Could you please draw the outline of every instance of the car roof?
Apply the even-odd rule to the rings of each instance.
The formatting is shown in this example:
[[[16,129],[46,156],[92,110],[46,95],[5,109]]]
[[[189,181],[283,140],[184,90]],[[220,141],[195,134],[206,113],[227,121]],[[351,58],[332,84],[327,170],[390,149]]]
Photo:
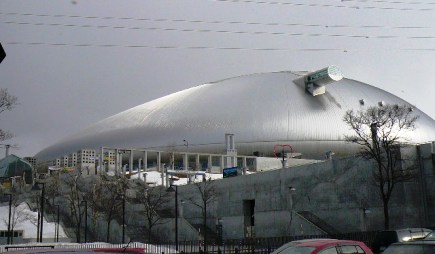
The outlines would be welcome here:
[[[400,242],[394,243],[391,245],[435,245],[435,241],[429,240],[416,240],[412,241],[406,242]]]
[[[314,247],[321,247],[339,244],[358,244],[361,242],[351,240],[347,240],[329,239],[312,239],[311,241],[307,240],[308,241],[304,241],[296,242],[294,246]]]
[[[420,232],[429,233],[433,231],[431,229],[423,228],[405,228],[401,229],[398,229],[394,231],[399,232],[416,233]]]

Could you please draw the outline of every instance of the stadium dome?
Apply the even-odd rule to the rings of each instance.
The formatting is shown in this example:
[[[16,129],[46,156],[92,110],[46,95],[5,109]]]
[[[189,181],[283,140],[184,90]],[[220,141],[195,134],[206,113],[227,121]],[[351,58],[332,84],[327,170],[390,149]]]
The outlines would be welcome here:
[[[294,152],[302,153],[304,158],[323,158],[326,152],[332,151],[337,155],[345,155],[355,151],[355,147],[344,141],[344,135],[353,133],[343,121],[344,114],[348,109],[359,110],[382,104],[404,104],[414,108],[413,114],[419,115],[417,122],[417,130],[409,135],[410,142],[419,143],[435,140],[435,121],[427,115],[400,98],[383,90],[355,80],[338,78],[333,82],[325,86],[325,93],[315,96],[307,92],[307,88],[300,76],[307,73],[285,72],[263,73],[236,77],[197,86],[162,97],[127,110],[107,118],[39,152],[36,156],[39,160],[51,160],[84,149],[97,149],[101,147],[134,148],[145,148],[157,150],[184,151],[183,140],[188,140],[189,152],[222,153],[225,148],[225,134],[229,133],[234,134],[237,152],[242,155],[264,154],[271,155],[276,144],[287,144],[292,146]],[[334,75],[329,75],[332,81]]]

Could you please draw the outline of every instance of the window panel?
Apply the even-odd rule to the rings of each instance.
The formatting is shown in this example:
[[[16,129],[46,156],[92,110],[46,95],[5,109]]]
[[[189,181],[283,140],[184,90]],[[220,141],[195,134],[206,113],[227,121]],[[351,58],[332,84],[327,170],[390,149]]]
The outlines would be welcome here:
[[[338,252],[336,248],[334,247],[330,247],[330,248],[320,251],[319,254],[338,254]]]
[[[342,245],[344,246],[340,246],[341,250],[343,254],[354,254],[358,253],[356,247],[353,245]]]
[[[360,246],[356,246],[357,252],[359,254],[361,253],[362,254],[366,253]]]

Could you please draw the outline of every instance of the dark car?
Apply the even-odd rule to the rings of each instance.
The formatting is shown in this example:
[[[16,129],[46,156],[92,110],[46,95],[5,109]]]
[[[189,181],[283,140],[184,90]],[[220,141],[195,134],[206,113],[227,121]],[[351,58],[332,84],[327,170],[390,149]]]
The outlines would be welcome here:
[[[435,241],[431,240],[419,240],[417,241],[413,241],[401,243],[395,243],[390,245],[383,253],[384,254],[434,254],[435,252]]]
[[[373,242],[372,247],[373,252],[377,254],[383,252],[390,244],[400,242],[407,242],[411,240],[416,240],[421,239],[425,237],[433,231],[426,228],[403,228],[405,229],[389,230],[381,231],[377,233]]]
[[[286,244],[275,250],[272,254],[352,254],[374,254],[364,243],[357,241],[348,240],[326,239],[308,239],[304,240],[290,242]]]

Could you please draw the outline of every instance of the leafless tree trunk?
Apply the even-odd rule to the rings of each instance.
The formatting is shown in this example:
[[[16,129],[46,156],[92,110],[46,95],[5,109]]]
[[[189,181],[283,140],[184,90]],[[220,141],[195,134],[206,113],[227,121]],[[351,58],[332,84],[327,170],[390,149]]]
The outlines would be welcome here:
[[[405,105],[401,106],[397,105],[386,105],[379,107],[371,107],[366,110],[355,112],[352,110],[347,111],[343,119],[344,122],[354,131],[355,135],[345,136],[346,140],[361,146],[360,155],[367,159],[374,160],[377,166],[373,173],[374,182],[378,189],[383,203],[384,221],[384,225],[385,229],[389,229],[390,224],[389,211],[389,202],[394,189],[397,184],[407,181],[416,176],[415,167],[409,167],[403,168],[403,162],[405,159],[400,153],[400,149],[405,141],[405,133],[415,130],[415,123],[418,118],[410,107]]]
[[[109,175],[101,175],[101,180],[95,187],[95,193],[99,198],[98,200],[94,200],[93,205],[94,208],[100,211],[104,211],[107,224],[106,241],[110,243],[110,225],[112,220],[116,218],[117,215],[123,215],[120,212],[122,206],[125,198],[125,191],[127,187],[127,179],[123,177],[119,178],[118,176],[107,176]]]
[[[76,241],[79,243],[81,240],[81,224],[84,213],[84,208],[82,208],[82,201],[84,200],[83,195],[80,191],[79,186],[80,186],[79,182],[81,179],[81,173],[78,171],[74,171],[63,174],[63,181],[67,189],[65,197],[69,206],[73,223],[76,225],[75,231],[76,235]]]
[[[144,205],[144,214],[146,222],[146,228],[148,237],[148,241],[151,242],[152,238],[152,231],[155,226],[163,223],[162,218],[158,215],[157,211],[162,209],[169,202],[167,193],[165,188],[161,186],[148,188],[144,185],[141,185],[136,188],[136,199],[139,203]]]
[[[203,228],[204,246],[204,250],[206,253],[207,249],[207,206],[208,206],[216,200],[218,194],[214,185],[214,182],[210,179],[212,178],[208,178],[206,181],[202,182],[195,182],[194,184],[200,197],[199,196],[199,201],[196,197],[191,197],[189,200],[192,204],[201,209],[201,211],[203,219]]]

